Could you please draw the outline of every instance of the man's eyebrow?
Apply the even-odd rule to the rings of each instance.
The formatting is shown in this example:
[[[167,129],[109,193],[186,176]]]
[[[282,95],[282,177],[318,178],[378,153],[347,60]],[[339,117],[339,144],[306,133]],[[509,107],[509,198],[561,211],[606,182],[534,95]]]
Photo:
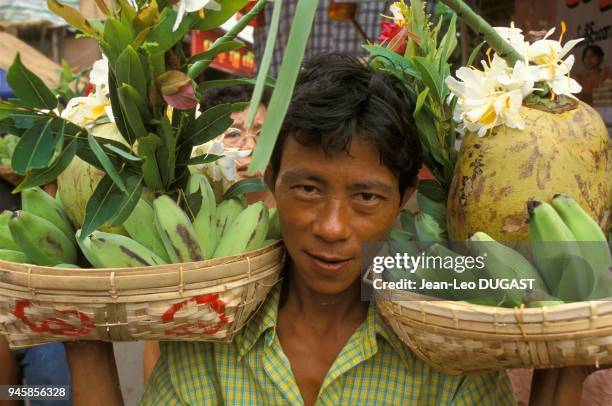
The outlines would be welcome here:
[[[378,190],[387,194],[393,193],[393,188],[386,183],[379,181],[374,180],[352,184],[349,188],[349,190],[353,191],[374,190]]]
[[[306,180],[317,182],[322,184],[326,183],[323,178],[308,171],[304,170],[289,170],[283,173],[283,178],[285,181]]]

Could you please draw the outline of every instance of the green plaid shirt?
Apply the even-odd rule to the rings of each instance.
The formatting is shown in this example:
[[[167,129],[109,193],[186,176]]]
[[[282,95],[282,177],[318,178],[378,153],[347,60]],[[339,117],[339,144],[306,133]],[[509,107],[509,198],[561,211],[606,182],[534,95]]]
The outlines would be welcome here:
[[[275,331],[280,291],[280,283],[270,293],[261,309],[231,343],[169,342],[161,343],[161,356],[139,403],[147,405],[172,405],[179,404],[202,405],[302,405],[303,401],[291,370],[289,361],[283,351]],[[451,376],[438,372],[413,354],[385,324],[372,302],[365,322],[356,330],[338,356],[324,379],[316,405],[496,405],[514,405],[515,401],[507,375],[502,372],[477,375]]]

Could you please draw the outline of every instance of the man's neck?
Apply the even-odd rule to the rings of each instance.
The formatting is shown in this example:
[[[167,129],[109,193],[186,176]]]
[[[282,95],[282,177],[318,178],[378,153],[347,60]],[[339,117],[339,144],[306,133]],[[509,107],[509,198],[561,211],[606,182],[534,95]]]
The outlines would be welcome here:
[[[292,267],[287,268],[287,279],[283,287],[283,297],[287,299],[283,301],[278,311],[290,314],[310,324],[312,329],[322,334],[332,331],[333,327],[348,323],[357,325],[364,321],[367,315],[368,303],[361,301],[359,278],[347,289],[337,294],[330,295],[317,292],[312,290]]]

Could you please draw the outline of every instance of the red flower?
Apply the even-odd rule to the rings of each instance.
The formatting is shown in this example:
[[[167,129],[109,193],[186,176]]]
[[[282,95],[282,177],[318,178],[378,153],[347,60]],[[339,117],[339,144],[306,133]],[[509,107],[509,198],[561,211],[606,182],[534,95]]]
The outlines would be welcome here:
[[[396,42],[392,50],[401,55],[403,55],[406,49],[407,42],[406,41],[406,37],[398,41],[393,41],[394,38],[403,31],[405,36],[405,30],[401,30],[403,28],[392,22],[384,21],[380,23],[382,30],[378,38],[381,41],[385,41]]]

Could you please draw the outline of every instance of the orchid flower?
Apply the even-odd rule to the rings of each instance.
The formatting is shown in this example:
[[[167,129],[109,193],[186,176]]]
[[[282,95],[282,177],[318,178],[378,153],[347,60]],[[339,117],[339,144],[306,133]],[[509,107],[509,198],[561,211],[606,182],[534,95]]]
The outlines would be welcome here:
[[[177,13],[177,17],[174,25],[172,31],[175,32],[180,25],[185,14],[188,13],[198,11],[204,9],[208,9],[220,12],[221,8],[220,4],[213,0],[178,0],[178,3],[173,6]]]

